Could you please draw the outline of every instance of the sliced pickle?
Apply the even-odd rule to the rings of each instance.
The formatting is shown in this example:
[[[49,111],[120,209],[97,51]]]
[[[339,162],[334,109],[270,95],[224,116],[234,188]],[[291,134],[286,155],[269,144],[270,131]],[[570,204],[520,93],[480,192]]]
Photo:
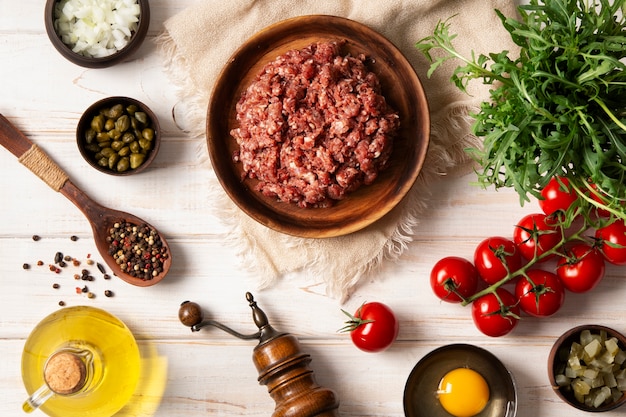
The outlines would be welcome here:
[[[565,366],[558,369],[555,379],[557,385],[564,391],[571,391],[580,403],[595,408],[612,403],[620,399],[626,390],[626,352],[616,338],[607,336],[605,330],[595,334],[587,330],[580,333],[579,341],[573,343],[567,348],[568,353],[563,358]]]

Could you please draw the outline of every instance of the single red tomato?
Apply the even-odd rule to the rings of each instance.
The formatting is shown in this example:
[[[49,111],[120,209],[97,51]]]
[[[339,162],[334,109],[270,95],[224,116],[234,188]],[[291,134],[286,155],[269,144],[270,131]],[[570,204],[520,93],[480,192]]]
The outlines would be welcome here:
[[[614,222],[606,226],[596,230],[595,237],[601,241],[600,251],[601,251],[607,261],[616,265],[626,265],[626,226],[623,219],[616,219]]]
[[[472,304],[472,316],[475,326],[484,334],[488,336],[495,337],[503,336],[511,332],[518,322],[520,310],[517,304],[517,299],[506,289],[499,287],[494,293],[490,293],[476,299]]]
[[[541,256],[546,252],[552,249],[560,242],[562,237],[560,229],[555,223],[553,218],[542,213],[534,213],[524,216],[517,224],[513,233],[513,239],[523,257],[528,260]],[[547,260],[553,256],[547,256],[541,260]]]
[[[560,258],[557,264],[556,272],[564,287],[568,290],[575,293],[583,293],[591,290],[601,281],[605,273],[605,264],[603,256],[594,248],[589,245],[583,243],[579,243],[569,248],[564,251],[564,257]]]
[[[506,238],[497,236],[485,239],[479,243],[474,252],[474,265],[483,281],[491,285],[505,278],[508,272],[513,272],[517,270],[521,267],[522,262],[520,254],[514,242]]]
[[[340,331],[349,331],[352,340],[355,346],[364,351],[369,352],[377,352],[385,350],[394,342],[398,335],[399,331],[399,323],[393,311],[385,304],[378,302],[370,302],[362,304],[354,315],[342,310],[350,319]]]
[[[541,190],[541,195],[544,199],[539,199],[538,203],[543,212],[547,215],[553,214],[559,211],[565,212],[579,197],[571,187],[568,179],[564,177],[556,176],[551,178],[547,185]]]
[[[539,317],[545,317],[550,316],[557,312],[563,304],[565,299],[565,288],[555,273],[537,269],[528,270],[526,275],[519,278],[515,286],[515,295],[519,301],[520,310],[532,316]]]
[[[452,303],[458,303],[471,296],[476,292],[478,285],[478,272],[472,263],[464,258],[451,256],[443,258],[436,263],[433,267],[430,274],[430,282],[432,290],[437,297],[444,301]]]

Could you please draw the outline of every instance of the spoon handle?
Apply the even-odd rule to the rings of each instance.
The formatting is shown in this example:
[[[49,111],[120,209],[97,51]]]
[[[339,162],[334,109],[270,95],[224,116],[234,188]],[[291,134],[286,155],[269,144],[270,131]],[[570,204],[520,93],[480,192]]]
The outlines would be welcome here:
[[[66,197],[73,203],[90,219],[94,219],[103,211],[101,206],[91,200],[88,196],[72,183],[68,176],[48,155],[29,139],[4,116],[0,113],[0,143],[17,157],[19,162],[25,166],[39,177],[54,190],[60,193]]]
[[[42,150],[38,146],[32,142],[4,116],[0,113],[0,144],[18,157],[18,161],[35,174],[53,189],[58,192],[69,179],[68,175]]]

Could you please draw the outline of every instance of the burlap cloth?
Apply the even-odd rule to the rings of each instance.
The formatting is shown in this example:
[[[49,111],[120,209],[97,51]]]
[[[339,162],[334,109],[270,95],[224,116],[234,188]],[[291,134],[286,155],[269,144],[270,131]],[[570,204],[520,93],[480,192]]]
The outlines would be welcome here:
[[[460,172],[467,172],[471,162],[464,151],[465,147],[478,145],[470,130],[472,119],[468,115],[489,97],[487,88],[478,82],[471,86],[470,95],[462,94],[449,80],[451,72],[458,62],[446,64],[429,79],[425,76],[429,64],[414,46],[417,41],[431,34],[437,22],[455,15],[451,29],[459,35],[454,42],[460,51],[482,53],[517,50],[494,12],[496,8],[508,16],[515,16],[514,1],[508,0],[202,0],[167,20],[157,42],[169,76],[179,89],[180,107],[185,108],[184,117],[180,124],[188,127],[192,140],[197,140],[199,164],[207,166],[212,189],[198,191],[207,193],[207,211],[218,216],[228,228],[228,235],[223,237],[241,256],[242,264],[255,278],[257,289],[265,287],[280,279],[300,279],[324,285],[327,294],[343,301],[357,288],[357,284],[367,276],[373,276],[383,261],[398,259],[419,230],[419,217],[428,206],[428,196],[442,177]],[[221,69],[236,49],[252,35],[269,25],[288,18],[311,14],[324,14],[346,17],[364,24],[383,34],[401,50],[414,67],[424,85],[431,111],[431,141],[425,164],[416,184],[402,203],[380,221],[361,231],[342,237],[322,239],[297,238],[273,231],[255,222],[237,208],[224,193],[210,166],[205,139],[206,111],[214,83]]]

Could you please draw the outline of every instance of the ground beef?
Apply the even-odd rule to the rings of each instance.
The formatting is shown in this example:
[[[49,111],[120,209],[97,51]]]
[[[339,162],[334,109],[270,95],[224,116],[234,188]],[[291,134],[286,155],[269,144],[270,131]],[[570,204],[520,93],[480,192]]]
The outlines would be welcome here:
[[[382,94],[378,77],[366,68],[364,54],[357,57],[340,54],[341,42],[315,43],[300,50],[291,50],[266,65],[243,94],[236,106],[238,126],[230,132],[240,147],[233,160],[242,163],[244,178],[259,179],[257,190],[268,196],[303,207],[329,207],[364,184],[371,184],[388,163],[399,124],[399,115],[390,108]]]

